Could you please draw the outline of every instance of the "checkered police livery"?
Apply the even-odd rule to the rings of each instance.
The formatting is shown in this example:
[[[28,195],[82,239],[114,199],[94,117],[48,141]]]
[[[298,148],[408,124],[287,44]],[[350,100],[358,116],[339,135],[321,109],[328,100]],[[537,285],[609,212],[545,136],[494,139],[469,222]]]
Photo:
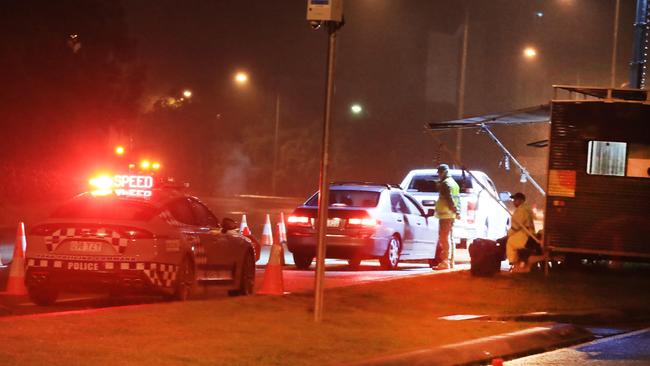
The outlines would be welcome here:
[[[63,228],[55,230],[52,234],[44,237],[45,243],[48,251],[53,252],[64,240],[83,239],[99,239],[104,241],[108,241],[119,254],[124,254],[128,243],[129,238],[123,238],[118,231],[106,228],[87,228],[71,227],[69,228]]]
[[[176,280],[178,270],[178,266],[172,264],[141,262],[87,262],[71,261],[51,259],[42,259],[28,258],[26,264],[26,268],[41,268],[68,269],[84,271],[140,271],[145,274],[151,285],[161,287],[171,288]]]

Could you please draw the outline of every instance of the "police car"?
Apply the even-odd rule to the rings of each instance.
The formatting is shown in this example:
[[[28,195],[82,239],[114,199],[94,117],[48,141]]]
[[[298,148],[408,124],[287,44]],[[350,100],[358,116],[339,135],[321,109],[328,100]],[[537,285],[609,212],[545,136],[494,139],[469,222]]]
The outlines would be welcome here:
[[[256,249],[251,240],[237,233],[232,220],[224,219],[222,226],[215,216],[202,202],[178,189],[154,187],[153,178],[145,176],[116,176],[92,182],[103,188],[77,196],[54,211],[50,218],[34,226],[28,234],[27,241],[25,282],[32,301],[40,305],[47,305],[55,302],[60,292],[107,292],[114,295],[136,293],[159,294],[171,299],[186,300],[196,284],[227,287],[229,295],[250,295],[254,290]]]

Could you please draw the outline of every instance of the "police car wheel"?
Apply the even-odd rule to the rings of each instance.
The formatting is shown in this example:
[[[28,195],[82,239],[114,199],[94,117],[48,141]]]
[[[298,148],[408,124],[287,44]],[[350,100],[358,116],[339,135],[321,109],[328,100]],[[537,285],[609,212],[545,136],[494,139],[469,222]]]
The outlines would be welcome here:
[[[51,305],[55,303],[58,297],[58,291],[56,288],[48,287],[39,287],[33,286],[28,288],[28,294],[31,301],[40,306],[46,306]]]
[[[188,258],[184,258],[178,270],[177,279],[172,297],[173,300],[181,301],[185,301],[190,297],[195,280],[195,273],[191,262]]]
[[[297,268],[301,270],[306,270],[310,267],[314,257],[311,255],[307,254],[293,253],[294,263]]]
[[[229,296],[244,296],[253,294],[255,281],[255,262],[254,253],[248,252],[245,257],[241,265],[242,267],[239,288],[227,291]]]

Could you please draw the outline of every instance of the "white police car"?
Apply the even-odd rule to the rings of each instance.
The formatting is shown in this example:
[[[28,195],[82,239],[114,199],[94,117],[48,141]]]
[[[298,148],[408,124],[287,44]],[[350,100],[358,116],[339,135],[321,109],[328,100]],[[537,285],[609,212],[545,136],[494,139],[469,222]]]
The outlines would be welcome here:
[[[55,302],[60,292],[108,292],[112,294],[146,293],[163,295],[171,299],[186,300],[195,285],[219,285],[228,289],[230,295],[250,295],[254,290],[256,249],[250,239],[233,232],[232,227],[222,227],[212,212],[199,200],[177,189],[153,188],[152,180],[143,177],[121,182],[115,177],[119,189],[98,191],[79,195],[55,210],[50,218],[34,226],[28,233],[27,241],[25,282],[31,299],[38,305],[47,305]],[[235,222],[224,220],[224,225],[230,226]]]

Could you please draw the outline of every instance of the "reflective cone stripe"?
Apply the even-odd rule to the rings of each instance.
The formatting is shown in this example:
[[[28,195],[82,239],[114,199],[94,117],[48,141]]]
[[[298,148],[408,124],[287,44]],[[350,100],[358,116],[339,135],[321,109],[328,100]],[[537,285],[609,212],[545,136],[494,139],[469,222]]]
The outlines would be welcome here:
[[[20,222],[18,225],[16,238],[13,255],[6,287],[5,294],[10,295],[27,295],[27,290],[25,286],[25,268],[24,249],[26,249],[26,241],[24,227],[24,223]]]
[[[273,237],[269,214],[267,214],[266,217],[265,224],[263,230],[261,241],[262,246],[263,245],[273,245]]]
[[[284,215],[282,211],[280,214],[280,221],[278,224],[278,234],[279,242],[282,243],[286,243],[287,241],[287,235],[284,217]]]
[[[240,232],[244,235],[251,235],[250,229],[248,228],[247,219],[245,214],[243,214],[242,217],[240,225]],[[248,234],[244,234],[244,232],[247,228],[248,230]]]
[[[272,295],[285,295],[283,283],[283,269],[281,263],[281,257],[283,256],[282,249],[282,245],[276,244],[271,246],[271,251],[268,264],[267,264],[264,275],[263,283],[260,289],[257,293],[259,294]]]

